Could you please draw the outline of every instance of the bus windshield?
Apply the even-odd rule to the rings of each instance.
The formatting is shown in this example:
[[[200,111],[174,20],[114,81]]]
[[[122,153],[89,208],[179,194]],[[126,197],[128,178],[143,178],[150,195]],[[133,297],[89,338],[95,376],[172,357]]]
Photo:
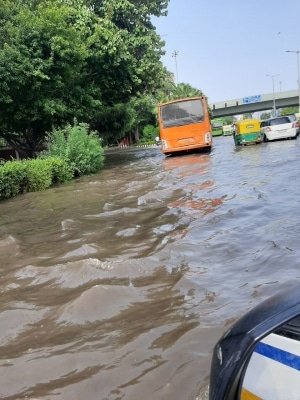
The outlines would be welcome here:
[[[204,112],[202,103],[200,99],[190,100],[182,101],[175,103],[166,104],[161,107],[161,118],[164,129],[165,128],[186,125],[197,123],[204,119]]]

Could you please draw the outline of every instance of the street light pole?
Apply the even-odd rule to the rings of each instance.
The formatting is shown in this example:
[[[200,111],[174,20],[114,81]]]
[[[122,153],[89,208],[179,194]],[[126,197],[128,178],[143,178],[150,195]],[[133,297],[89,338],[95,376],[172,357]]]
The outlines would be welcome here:
[[[179,52],[175,50],[172,54],[172,56],[175,60],[176,76],[176,86],[178,83],[178,70],[177,61],[177,57],[179,53]]]
[[[297,62],[298,78],[298,111],[300,115],[300,69],[299,56],[300,50],[293,51],[289,50],[287,50],[285,51],[289,53],[293,53],[297,54]]]
[[[268,74],[265,76],[273,78],[272,79],[272,85],[273,101],[273,117],[276,117],[276,110],[275,93],[275,89],[274,78],[277,76],[279,76],[279,74],[272,75]]]

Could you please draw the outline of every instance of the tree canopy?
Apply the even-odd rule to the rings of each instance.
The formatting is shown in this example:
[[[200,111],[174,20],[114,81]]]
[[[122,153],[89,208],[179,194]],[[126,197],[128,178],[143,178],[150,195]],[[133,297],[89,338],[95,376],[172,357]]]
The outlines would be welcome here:
[[[286,115],[297,114],[299,110],[299,108],[297,107],[285,107],[287,108],[282,108],[280,111],[280,115]]]
[[[44,140],[46,132],[70,122],[74,119],[100,126],[105,112],[112,110],[119,104],[124,106],[135,98],[141,98],[146,94],[152,96],[165,80],[166,72],[160,60],[163,50],[163,42],[157,34],[151,22],[151,16],[163,16],[167,10],[168,0],[79,0],[0,0],[0,136],[6,139],[13,147],[30,155],[35,153]],[[117,106],[120,113],[123,106]]]
[[[189,97],[200,96],[204,95],[202,91],[199,89],[194,87],[187,83],[181,83],[175,84],[172,77],[170,73],[168,73],[167,78],[164,83],[159,93],[160,101],[160,102],[164,102],[177,99]]]

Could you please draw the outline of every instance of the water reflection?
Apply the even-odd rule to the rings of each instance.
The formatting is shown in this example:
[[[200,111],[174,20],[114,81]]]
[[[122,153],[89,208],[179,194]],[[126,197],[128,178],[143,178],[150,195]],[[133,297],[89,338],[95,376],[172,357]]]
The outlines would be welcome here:
[[[210,198],[200,197],[202,191],[202,194],[212,192],[215,184],[213,180],[209,178],[210,174],[209,170],[212,162],[211,155],[203,154],[193,154],[189,155],[173,157],[165,159],[163,163],[165,171],[172,172],[169,178],[170,179],[178,181],[184,180],[184,186],[182,186],[185,191],[184,196],[168,204],[171,209],[176,208],[186,212],[191,211],[199,211],[204,215],[208,214],[212,212],[223,203],[227,196],[226,195],[216,198]]]
[[[189,174],[193,174],[196,171],[203,172],[207,166],[211,162],[211,158],[209,154],[186,154],[186,155],[167,157],[164,158],[163,163],[164,170],[168,171],[173,170],[179,168],[186,170]]]
[[[178,200],[169,205],[171,206],[169,207],[177,207],[183,209],[185,208],[188,209],[200,211],[204,215],[214,212],[216,208],[217,208],[222,205],[227,196],[225,195],[220,198],[211,199],[207,199],[201,198],[197,200]]]

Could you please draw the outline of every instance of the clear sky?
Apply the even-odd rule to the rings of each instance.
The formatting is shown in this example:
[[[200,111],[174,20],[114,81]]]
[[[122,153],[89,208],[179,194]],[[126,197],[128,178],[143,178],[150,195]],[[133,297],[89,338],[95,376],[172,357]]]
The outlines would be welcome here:
[[[178,71],[178,81],[188,83],[202,90],[208,97],[209,103],[218,101],[268,93],[272,93],[272,78],[265,75],[280,74],[274,78],[275,86],[275,91],[297,90],[297,54],[286,53],[285,50],[300,50],[300,0],[175,0],[170,0],[168,16],[153,20],[158,32],[166,42],[165,49],[166,53],[162,60],[165,66],[175,74],[175,58],[171,56],[174,50],[178,51],[177,61]]]

